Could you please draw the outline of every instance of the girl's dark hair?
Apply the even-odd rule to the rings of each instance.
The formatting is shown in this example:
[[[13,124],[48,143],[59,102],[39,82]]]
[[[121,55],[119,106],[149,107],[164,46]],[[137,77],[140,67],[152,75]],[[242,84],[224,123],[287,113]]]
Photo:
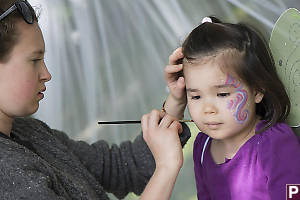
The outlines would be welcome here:
[[[213,23],[206,22],[201,24],[190,33],[182,45],[184,57],[188,62],[197,61],[202,57],[216,55],[222,52],[226,54],[226,50],[232,50],[237,52],[233,66],[228,66],[233,68],[234,71],[248,86],[256,91],[265,94],[262,100],[256,107],[256,112],[266,123],[264,127],[259,132],[264,131],[276,123],[284,121],[287,117],[290,111],[290,101],[284,86],[279,77],[276,71],[275,64],[270,49],[259,33],[249,26],[241,23],[235,24],[227,23],[223,23],[218,19],[214,17],[209,17],[212,19]]]
[[[24,22],[23,16],[16,10],[15,10],[3,19],[0,22],[0,62],[5,63],[9,58],[11,52],[14,47],[18,41],[19,35],[19,29],[18,31],[16,25],[18,21],[23,20]],[[15,0],[0,0],[0,15],[2,14],[17,1]],[[38,20],[35,14],[34,16],[34,20],[38,22]],[[33,13],[35,13],[35,11],[31,8],[30,8]]]

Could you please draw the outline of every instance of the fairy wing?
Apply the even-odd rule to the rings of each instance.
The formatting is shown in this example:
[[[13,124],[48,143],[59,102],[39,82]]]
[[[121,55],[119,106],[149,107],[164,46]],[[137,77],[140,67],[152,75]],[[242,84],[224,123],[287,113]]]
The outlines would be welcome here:
[[[279,18],[276,23],[272,31],[269,45],[272,52],[277,70],[278,73],[285,86],[291,101],[291,111],[289,115],[287,120],[288,124],[292,127],[299,127],[300,123],[300,12],[294,8],[290,8],[285,11]]]

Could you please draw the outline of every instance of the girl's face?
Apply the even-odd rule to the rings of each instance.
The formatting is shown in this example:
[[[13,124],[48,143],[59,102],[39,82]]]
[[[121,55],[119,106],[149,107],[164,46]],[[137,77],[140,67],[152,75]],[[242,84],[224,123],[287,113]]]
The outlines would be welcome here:
[[[45,83],[51,79],[51,75],[48,71],[44,62],[44,58],[45,46],[43,37],[40,29],[37,23],[29,24],[23,21],[19,21],[16,25],[20,34],[18,40],[11,53],[8,61],[4,63],[0,63],[0,115],[9,117],[26,116],[35,113],[39,106],[39,101],[45,97],[43,93],[46,89]]]
[[[260,93],[256,93],[249,88],[238,79],[231,74],[222,71],[218,64],[213,58],[205,62],[201,62],[192,64],[187,63],[184,67],[184,75],[186,84],[188,105],[189,112],[192,118],[200,130],[215,139],[221,139],[219,140],[229,139],[243,133],[247,134],[251,130],[253,129],[253,120],[257,119],[255,111],[255,104],[261,102],[263,95]]]

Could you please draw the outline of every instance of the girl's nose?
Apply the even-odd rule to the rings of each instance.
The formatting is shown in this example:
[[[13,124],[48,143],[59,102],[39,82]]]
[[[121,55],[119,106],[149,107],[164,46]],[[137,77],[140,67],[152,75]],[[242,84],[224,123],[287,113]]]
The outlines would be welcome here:
[[[217,109],[215,105],[211,102],[207,102],[204,106],[204,111],[203,109],[204,114],[216,114],[217,113]]]

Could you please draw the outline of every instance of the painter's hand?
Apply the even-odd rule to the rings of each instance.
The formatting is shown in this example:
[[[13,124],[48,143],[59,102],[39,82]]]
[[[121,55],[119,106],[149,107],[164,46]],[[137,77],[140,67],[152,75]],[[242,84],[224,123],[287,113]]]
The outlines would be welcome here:
[[[180,123],[173,117],[169,115],[165,115],[165,114],[157,110],[153,110],[151,113],[143,115],[141,122],[142,122],[143,137],[154,157],[156,164],[156,168],[166,168],[172,170],[177,170],[181,168],[183,163],[183,158],[182,147],[180,143],[179,136],[178,134],[182,132],[182,127]]]
[[[181,104],[186,104],[186,100],[185,83],[182,71],[183,67],[181,59],[182,60],[183,58],[182,47],[178,47],[169,57],[169,63],[165,68],[165,77],[168,87],[169,88],[171,97],[176,101]]]

